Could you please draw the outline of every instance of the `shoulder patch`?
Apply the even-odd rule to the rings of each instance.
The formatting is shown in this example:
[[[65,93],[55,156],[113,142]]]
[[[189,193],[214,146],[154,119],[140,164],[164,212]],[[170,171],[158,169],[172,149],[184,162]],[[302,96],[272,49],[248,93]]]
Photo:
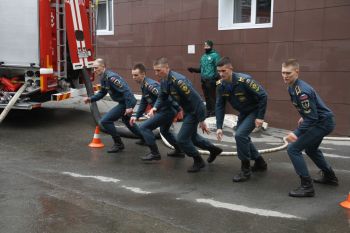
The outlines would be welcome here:
[[[176,84],[182,91],[184,93],[187,95],[190,93],[190,90],[188,86],[184,81],[180,80],[178,80]]]
[[[118,78],[112,77],[111,76],[110,81],[114,84],[119,88],[123,87],[122,86],[122,84]]]
[[[220,79],[216,81],[216,84],[217,86],[222,84],[222,83],[221,79]]]
[[[155,95],[158,95],[158,91],[153,85],[149,85],[148,88],[149,91]]]
[[[259,92],[260,88],[258,87],[260,86],[255,83],[256,82],[250,81],[251,82],[246,84],[249,84],[250,88],[257,92]]]

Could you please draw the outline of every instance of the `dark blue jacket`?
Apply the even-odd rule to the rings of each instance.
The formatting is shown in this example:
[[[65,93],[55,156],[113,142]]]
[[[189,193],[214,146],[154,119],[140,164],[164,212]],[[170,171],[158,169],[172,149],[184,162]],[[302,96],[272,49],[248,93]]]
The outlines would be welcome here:
[[[128,85],[121,76],[116,73],[109,70],[107,70],[102,74],[101,81],[101,90],[96,94],[92,96],[91,97],[91,102],[93,102],[97,101],[101,99],[108,93],[114,101],[125,104],[127,109],[128,108],[134,108],[136,104],[136,99],[134,95]]]
[[[307,83],[302,80],[297,79],[293,85],[288,87],[288,91],[291,97],[291,101],[298,111],[300,115],[303,119],[303,123],[293,132],[298,137],[309,129],[309,128],[318,124],[325,119],[334,116],[333,112],[327,107],[320,97],[312,87]]]
[[[170,71],[167,79],[161,81],[161,88],[159,98],[159,102],[155,106],[157,109],[162,106],[167,104],[167,101],[169,101],[169,96],[173,98],[182,108],[185,114],[194,114],[200,122],[204,121],[206,117],[205,114],[205,106],[203,101],[198,92],[194,88],[191,82],[183,75],[173,71]]]
[[[260,85],[247,74],[239,73],[232,73],[232,82],[227,82],[221,80],[217,81],[216,108],[217,129],[222,129],[224,118],[226,101],[228,101],[234,109],[235,109],[239,112],[240,116],[244,116],[249,114],[254,111],[257,111],[257,119],[264,119],[265,114],[267,105],[267,94],[261,85]]]
[[[156,105],[156,102],[159,102],[158,98],[160,91],[160,86],[159,82],[147,77],[146,76],[141,86],[142,96],[139,107],[136,114],[136,118],[138,118],[142,116],[146,109],[149,103],[152,107]],[[173,101],[171,96],[169,96],[169,100],[165,102],[162,108],[158,106],[157,110],[158,112],[162,110],[173,107],[175,111],[179,111],[179,107],[177,103]]]
[[[142,116],[146,109],[148,104],[149,104],[153,107],[158,97],[159,92],[160,88],[160,84],[156,81],[150,78],[146,77],[145,77],[141,85],[142,97],[136,114],[136,118],[138,118]]]

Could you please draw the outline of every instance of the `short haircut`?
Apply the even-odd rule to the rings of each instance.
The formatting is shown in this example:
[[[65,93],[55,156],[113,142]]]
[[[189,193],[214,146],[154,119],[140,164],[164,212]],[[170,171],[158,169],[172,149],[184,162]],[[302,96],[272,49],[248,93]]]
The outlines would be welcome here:
[[[142,73],[146,73],[146,68],[144,64],[142,63],[138,63],[133,66],[133,70],[139,69],[138,70]]]
[[[94,62],[98,64],[99,65],[105,66],[106,68],[106,64],[104,60],[105,59],[99,58],[97,58]]]
[[[216,65],[219,67],[225,66],[226,65],[231,65],[232,67],[232,63],[229,57],[222,57],[217,63]]]
[[[161,58],[157,58],[153,63],[153,66],[162,65],[169,65],[168,63],[168,59],[164,57],[159,57]]]
[[[295,69],[299,69],[299,61],[298,63],[297,59],[290,59],[286,60],[286,61],[282,63],[282,67],[286,67],[291,66],[295,68]]]

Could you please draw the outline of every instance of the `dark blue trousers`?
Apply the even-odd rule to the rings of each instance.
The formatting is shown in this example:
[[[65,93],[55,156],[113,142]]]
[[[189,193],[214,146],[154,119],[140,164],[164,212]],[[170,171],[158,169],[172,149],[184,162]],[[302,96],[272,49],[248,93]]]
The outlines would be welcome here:
[[[258,157],[260,156],[260,155],[252,142],[250,137],[250,133],[254,130],[255,126],[255,120],[257,115],[257,111],[255,111],[247,115],[240,115],[238,119],[236,132],[235,133],[235,137],[237,149],[238,156],[240,160],[254,160]]]
[[[171,108],[167,108],[158,112],[151,118],[140,124],[140,131],[147,145],[151,146],[156,144],[155,137],[152,131],[153,130],[159,127],[160,127],[160,131],[164,138],[173,146],[177,145],[176,144],[176,140],[174,136],[169,131],[170,128],[172,124],[173,120],[177,113],[176,109]]]
[[[332,132],[335,127],[335,122],[333,117],[329,117],[310,128],[303,134],[299,136],[296,142],[289,144],[287,148],[287,152],[293,164],[295,170],[298,175],[306,177],[310,175],[306,164],[304,159],[302,155],[302,151],[305,150],[305,152],[318,168],[325,172],[329,171],[330,165],[326,161],[321,150],[320,151],[319,146],[325,136]]]
[[[136,135],[140,137],[142,137],[138,126],[135,123],[132,127],[129,122],[131,117],[130,115],[124,115],[126,109],[126,105],[123,103],[119,103],[118,105],[114,107],[101,118],[100,123],[106,130],[108,134],[109,134],[113,137],[120,137],[119,133],[118,133],[114,124],[114,122],[118,120],[121,117],[122,121],[129,130]]]
[[[182,151],[186,153],[189,157],[194,157],[199,156],[199,153],[196,147],[207,150],[215,146],[206,139],[198,134],[197,132],[199,121],[195,115],[186,112],[183,121],[182,126],[177,136],[177,140],[178,144]]]

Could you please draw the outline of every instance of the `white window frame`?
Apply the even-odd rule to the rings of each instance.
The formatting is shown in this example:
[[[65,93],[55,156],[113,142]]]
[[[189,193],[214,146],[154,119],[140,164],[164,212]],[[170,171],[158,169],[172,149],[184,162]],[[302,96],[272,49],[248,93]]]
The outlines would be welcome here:
[[[273,24],[273,10],[274,0],[271,0],[271,14],[270,12],[271,18],[270,23],[268,23],[256,24],[256,12],[257,0],[250,0],[252,1],[251,10],[251,17],[250,22],[246,23],[233,23],[234,5],[234,1],[236,0],[219,0],[218,9],[218,30],[222,30],[243,29],[264,28],[271,28]]]
[[[96,34],[99,35],[114,35],[114,0],[99,0],[98,3],[98,5],[102,4],[106,4],[106,29],[97,29],[97,21],[96,24]],[[108,1],[111,1],[111,10],[109,7]],[[111,21],[110,23],[109,16],[111,14],[112,14]],[[99,16],[97,14],[96,21]],[[109,29],[111,25],[111,30],[109,30]]]

